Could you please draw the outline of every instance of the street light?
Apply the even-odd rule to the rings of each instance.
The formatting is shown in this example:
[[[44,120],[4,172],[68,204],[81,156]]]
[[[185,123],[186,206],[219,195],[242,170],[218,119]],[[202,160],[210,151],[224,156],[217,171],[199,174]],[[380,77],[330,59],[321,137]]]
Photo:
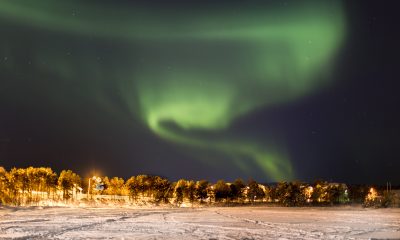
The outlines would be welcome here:
[[[94,179],[92,180],[97,181],[98,177],[96,176],[91,177],[93,178],[89,178],[88,185],[87,198],[89,201],[89,197],[91,186],[91,180]]]

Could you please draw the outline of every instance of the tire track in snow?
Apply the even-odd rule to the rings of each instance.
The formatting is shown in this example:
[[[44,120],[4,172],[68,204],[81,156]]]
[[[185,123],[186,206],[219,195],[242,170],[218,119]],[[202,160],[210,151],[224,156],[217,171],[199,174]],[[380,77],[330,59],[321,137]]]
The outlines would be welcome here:
[[[165,219],[167,224],[169,223],[175,225],[177,230],[183,230],[183,232],[176,232],[181,237],[187,237],[183,239],[211,239],[209,240],[216,239],[233,240],[238,238],[233,238],[226,235],[231,230],[237,230],[237,228],[222,226],[208,224],[194,223],[187,222],[178,220],[171,214],[174,213],[183,213],[188,214],[187,208],[182,210],[173,212],[168,212],[169,217]],[[192,212],[205,211],[203,210],[192,210]],[[220,235],[217,238],[216,235]],[[188,237],[190,234],[190,238]]]
[[[189,233],[193,237],[190,239],[215,239],[234,240],[238,239],[245,240],[261,239],[265,239],[265,236],[258,233],[260,229],[251,229],[240,227],[214,225],[211,223],[203,224],[205,223],[195,223],[185,222],[177,220],[172,216],[170,218],[172,223],[178,224],[182,229],[182,225],[186,225],[190,227],[184,229],[185,233]],[[210,211],[209,209],[199,210],[204,212],[213,213],[222,216],[224,216],[214,211]]]
[[[215,211],[216,214],[232,219],[235,219],[240,221],[249,223],[265,227],[269,227],[267,228],[268,234],[272,234],[271,239],[279,238],[300,239],[325,239],[329,238],[340,239],[344,239],[339,236],[335,235],[331,235],[327,236],[324,232],[314,230],[310,232],[300,229],[294,228],[295,226],[294,224],[286,223],[273,223],[247,218],[238,217],[231,215],[222,213],[218,211]]]
[[[104,225],[109,224],[120,221],[147,216],[161,213],[158,211],[156,212],[152,212],[136,213],[129,215],[125,212],[122,216],[114,218],[110,218],[103,221],[100,221],[86,224],[77,226],[70,227],[56,231],[51,231],[51,232],[35,234],[35,235],[26,236],[19,238],[14,238],[17,239],[50,239],[56,239],[58,238],[63,239],[62,235],[69,232],[87,230]]]

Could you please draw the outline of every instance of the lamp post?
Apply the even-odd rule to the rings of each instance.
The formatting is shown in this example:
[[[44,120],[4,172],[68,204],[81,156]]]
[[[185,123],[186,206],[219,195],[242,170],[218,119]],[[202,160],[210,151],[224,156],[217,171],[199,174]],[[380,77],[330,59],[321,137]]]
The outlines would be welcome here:
[[[91,186],[91,179],[93,179],[95,182],[97,178],[98,177],[94,176],[91,178],[89,178],[88,183],[87,198],[89,201],[89,197]]]
[[[89,178],[88,183],[87,196],[87,200],[89,200],[89,193],[91,185],[91,178]]]

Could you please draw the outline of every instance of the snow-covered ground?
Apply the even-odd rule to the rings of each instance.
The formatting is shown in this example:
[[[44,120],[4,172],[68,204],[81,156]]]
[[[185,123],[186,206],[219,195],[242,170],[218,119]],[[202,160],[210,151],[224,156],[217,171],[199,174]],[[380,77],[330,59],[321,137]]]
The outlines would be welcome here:
[[[290,208],[268,207],[184,208],[149,208],[145,209],[123,208],[105,208],[32,207],[28,208],[0,208],[0,239],[142,239],[400,239],[400,209],[365,209],[357,207],[323,208]]]

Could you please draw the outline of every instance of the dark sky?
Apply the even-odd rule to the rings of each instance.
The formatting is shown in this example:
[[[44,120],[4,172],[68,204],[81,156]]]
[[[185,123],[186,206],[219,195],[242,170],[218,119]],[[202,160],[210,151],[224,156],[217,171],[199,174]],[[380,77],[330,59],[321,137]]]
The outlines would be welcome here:
[[[162,175],[173,180],[180,178],[217,180],[254,177],[258,181],[298,180],[311,181],[318,179],[354,183],[400,183],[400,156],[399,69],[400,43],[398,4],[394,1],[245,1],[201,1],[188,3],[184,1],[135,1],[70,1],[63,3],[48,0],[30,2],[5,0],[0,2],[0,164],[6,167],[49,166],[56,171],[71,169],[85,176],[95,171],[103,175],[127,177],[141,173]]]

